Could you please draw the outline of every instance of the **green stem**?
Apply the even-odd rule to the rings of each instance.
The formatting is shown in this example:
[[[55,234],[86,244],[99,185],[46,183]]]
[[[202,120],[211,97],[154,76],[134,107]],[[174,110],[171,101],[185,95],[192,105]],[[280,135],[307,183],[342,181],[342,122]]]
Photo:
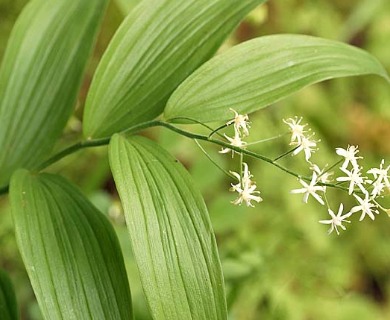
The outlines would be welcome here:
[[[281,134],[276,136],[268,138],[267,138],[260,140],[248,143],[247,144],[248,146],[257,144],[266,142],[278,139],[286,135],[287,134]]]
[[[68,155],[72,154],[79,150],[86,148],[107,145],[109,141],[109,137],[104,139],[84,141],[77,143],[61,151],[45,161],[36,168],[36,171],[40,171],[46,168],[65,157]]]
[[[222,125],[219,127],[213,130],[212,131],[209,135],[208,138],[210,138],[215,134],[219,134],[217,135],[222,136],[218,131],[222,130],[222,129],[227,127],[229,125],[223,124],[225,125]]]
[[[269,163],[275,166],[289,174],[293,176],[298,178],[302,178],[301,176],[293,172],[288,169],[277,163],[273,160],[269,158],[251,151],[243,149],[233,146],[228,143],[210,138],[207,136],[196,134],[189,132],[185,131],[170,124],[165,122],[158,122],[157,126],[162,126],[167,128],[177,133],[192,139],[207,141],[220,146],[224,148],[228,148],[238,153],[242,153],[246,155]],[[305,180],[309,180],[309,178],[305,178]]]
[[[277,157],[274,159],[272,160],[275,162],[288,155],[294,152],[299,146],[298,146],[294,148],[293,148]]]
[[[200,149],[211,162],[226,175],[233,179],[236,179],[232,174],[220,166],[207,152],[201,145],[198,141],[199,140],[194,139],[195,143],[197,144]]]
[[[36,169],[38,171],[45,169],[54,163],[71,154],[79,150],[87,148],[108,145],[110,141],[110,136],[105,138],[95,139],[86,140],[86,141],[79,142],[61,151],[39,165]],[[157,125],[158,121],[150,121],[132,127],[121,132],[121,133],[126,135],[135,133],[141,130]]]
[[[206,136],[196,134],[182,130],[168,123],[162,122],[158,122],[157,126],[162,126],[167,128],[182,135],[192,139],[196,139],[210,142],[217,145],[221,146],[224,148],[228,148],[232,150],[246,155],[266,162],[297,178],[302,179],[307,181],[311,181],[311,177],[304,177],[286,168],[273,160],[269,158],[251,151],[239,148],[231,145],[225,142],[218,140],[212,139]],[[348,191],[348,188],[329,183],[318,182],[318,185],[330,187],[338,189],[345,191]]]
[[[186,117],[176,117],[169,120],[170,124],[171,123],[176,120],[184,120],[192,122],[196,124],[198,124],[206,128],[212,132],[209,134],[209,138],[210,137],[215,133],[222,138],[224,138],[224,136],[216,131],[220,130],[222,128],[226,127],[226,125],[223,125],[223,126],[216,129],[214,129],[204,123],[194,119]]]
[[[192,139],[206,141],[220,146],[224,148],[228,148],[238,153],[246,155],[266,162],[299,179],[303,179],[310,182],[310,178],[302,176],[286,168],[269,158],[251,151],[239,148],[231,145],[223,141],[210,138],[210,137],[189,132],[181,129],[169,123],[160,121],[150,121],[132,127],[119,133],[121,134],[130,135],[151,127],[161,126],[186,137]],[[42,163],[37,167],[37,171],[40,171],[48,167],[54,163],[69,155],[74,153],[79,150],[86,148],[108,145],[110,137],[106,138],[88,140],[77,143],[61,151]],[[328,183],[318,183],[319,185],[332,187],[344,190],[348,190],[347,188]],[[8,192],[9,187],[8,185],[0,188],[0,195]]]
[[[319,177],[320,177],[331,170],[339,164],[345,160],[343,159],[342,159],[338,161],[331,166],[325,170],[323,172]]]
[[[111,138],[112,137],[105,137],[107,138],[93,139],[79,142],[68,147],[59,152],[43,162],[34,169],[37,171],[41,171],[53,164],[69,155],[74,153],[82,149],[93,147],[103,146],[108,144]],[[158,125],[159,121],[151,121],[143,123],[134,126],[121,132],[123,134],[133,134],[144,129]],[[0,188],[0,195],[8,193],[9,189],[9,185]]]
[[[242,176],[243,178],[243,169],[242,171],[243,165],[243,157],[244,159],[243,153],[240,153],[239,169],[239,173],[241,178],[240,179],[240,184],[242,189],[244,189],[243,181]]]

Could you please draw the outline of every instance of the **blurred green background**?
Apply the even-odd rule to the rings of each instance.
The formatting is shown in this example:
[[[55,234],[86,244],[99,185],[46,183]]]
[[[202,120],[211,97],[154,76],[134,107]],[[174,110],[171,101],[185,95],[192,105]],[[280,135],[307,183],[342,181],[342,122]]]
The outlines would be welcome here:
[[[354,215],[347,231],[327,236],[327,227],[318,223],[319,219],[328,219],[326,209],[314,201],[304,204],[299,196],[288,193],[300,184],[292,177],[263,162],[247,159],[264,201],[252,208],[234,206],[230,203],[236,196],[228,191],[231,181],[210,162],[193,142],[162,129],[153,129],[143,133],[162,144],[186,166],[205,197],[216,234],[226,282],[230,319],[239,320],[270,319],[390,319],[390,219],[382,212],[375,221],[367,219],[360,223]],[[338,161],[333,149],[351,144],[359,145],[365,169],[377,166],[382,158],[390,160],[390,88],[381,78],[365,77],[333,80],[309,87],[283,101],[251,115],[252,129],[248,141],[256,141],[287,132],[281,119],[301,115],[321,140],[313,161],[321,166]],[[270,0],[251,14],[220,49],[225,50],[235,44],[257,36],[279,33],[302,33],[344,41],[365,49],[377,57],[390,72],[390,2],[386,0]],[[107,214],[115,226],[125,255],[137,319],[150,319],[140,285],[116,191],[110,174],[105,147],[78,152],[51,167],[50,171],[62,174],[81,187],[101,211]],[[42,319],[15,243],[12,221],[7,196],[0,197],[0,267],[9,272],[16,289],[22,319]],[[110,4],[96,48],[88,69],[75,114],[70,120],[57,150],[80,139],[82,107],[93,72],[110,39],[123,18],[123,12],[130,9],[138,0],[118,0]],[[14,22],[27,0],[0,0],[0,58]],[[253,150],[273,158],[288,149],[288,137],[252,146]],[[237,158],[219,154],[215,146],[203,145],[212,157],[226,169],[237,171]],[[344,193],[330,191],[328,201],[335,212],[341,201],[348,208],[354,205],[353,199]],[[303,174],[308,174],[307,164],[300,158],[285,157],[283,164]]]

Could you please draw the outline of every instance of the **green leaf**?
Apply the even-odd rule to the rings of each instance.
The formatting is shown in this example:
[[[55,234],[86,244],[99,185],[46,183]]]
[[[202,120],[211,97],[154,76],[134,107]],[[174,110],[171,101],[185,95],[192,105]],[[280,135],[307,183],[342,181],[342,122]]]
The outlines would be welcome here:
[[[33,168],[47,156],[61,133],[75,105],[83,74],[106,4],[107,0],[82,1],[76,0],[59,0],[55,1],[39,0],[34,0],[27,5],[17,21],[11,35],[0,71],[0,186],[7,183],[13,171],[17,168]]]
[[[15,293],[10,279],[8,275],[4,271],[0,270],[0,315],[2,320],[15,320],[19,319],[18,315],[16,299]]]
[[[111,168],[124,209],[134,254],[139,270],[142,284],[154,319],[208,319],[227,319],[223,278],[215,240],[207,210],[200,192],[195,188],[187,171],[163,149],[153,142],[141,137],[132,137],[127,140],[122,135],[114,135],[111,140],[109,150]]]
[[[144,0],[134,9],[121,25],[111,42],[100,63],[93,79],[86,103],[84,115],[84,136],[93,138],[106,137],[141,122],[151,120],[161,114],[168,98],[175,88],[190,74],[205,61],[213,55],[222,42],[244,16],[253,8],[265,0],[245,0],[237,1],[215,0],[211,1],[205,0]]]
[[[176,118],[185,117],[204,122],[226,120],[233,117],[230,108],[242,113],[249,113],[267,106],[280,100],[306,86],[323,80],[341,77],[368,74],[376,74],[383,77],[389,81],[389,77],[379,62],[373,56],[362,50],[339,42],[309,36],[297,35],[276,35],[263,37],[248,41],[234,47],[204,64],[183,82],[172,95],[167,104],[164,114],[165,118],[169,120],[179,122],[184,121]]]
[[[116,0],[117,5],[124,15],[126,15],[142,0]]]
[[[131,297],[122,255],[114,229],[105,216],[98,211],[75,187],[59,176],[48,174],[31,174],[25,170],[19,170],[12,176],[10,188],[11,207],[13,215],[18,246],[43,315],[45,319],[132,319]]]

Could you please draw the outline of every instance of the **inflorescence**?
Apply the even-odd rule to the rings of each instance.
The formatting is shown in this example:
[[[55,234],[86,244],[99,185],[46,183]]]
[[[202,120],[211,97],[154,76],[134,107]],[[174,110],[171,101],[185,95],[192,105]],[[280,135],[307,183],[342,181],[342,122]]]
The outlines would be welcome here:
[[[260,192],[256,189],[257,187],[255,182],[250,178],[254,177],[250,174],[247,163],[242,163],[243,171],[239,173],[230,171],[231,174],[237,179],[238,183],[236,184],[231,183],[231,191],[237,192],[239,195],[237,199],[231,202],[236,205],[241,205],[244,201],[247,206],[254,206],[251,201],[254,201],[258,203],[264,200],[259,196]],[[245,148],[247,144],[242,138],[249,135],[249,130],[250,126],[249,119],[248,115],[242,115],[238,114],[235,110],[231,109],[235,116],[234,118],[226,123],[227,127],[233,124],[234,128],[234,137],[232,138],[224,135],[231,145],[236,147]],[[236,152],[228,148],[223,148],[219,153],[227,153],[232,152],[232,158]]]
[[[349,218],[356,213],[360,213],[359,222],[367,216],[373,220],[380,210],[389,212],[376,201],[390,191],[389,173],[390,165],[386,166],[383,159],[378,168],[371,168],[364,173],[363,168],[358,162],[363,158],[358,155],[359,151],[358,146],[349,146],[345,149],[336,147],[336,153],[341,159],[334,165],[328,168],[321,169],[318,165],[312,162],[312,154],[318,150],[317,144],[321,141],[314,139],[315,134],[309,129],[307,124],[302,124],[302,118],[295,117],[282,120],[289,128],[290,136],[290,144],[293,149],[285,154],[297,155],[302,153],[306,162],[308,163],[311,174],[310,178],[299,178],[300,188],[290,190],[294,194],[303,194],[303,202],[307,203],[310,196],[321,205],[326,206],[330,219],[318,221],[321,223],[330,225],[329,234],[335,231],[339,235],[339,228],[346,230],[345,223],[350,223]],[[237,206],[243,204],[253,207],[252,201],[259,203],[262,199],[248,167],[247,163],[243,162],[241,157],[240,173],[230,171],[231,175],[236,178],[237,183],[232,183],[230,190],[238,193],[238,198],[231,202]],[[250,124],[248,115],[241,115],[231,109],[234,114],[234,118],[226,123],[226,126],[234,125],[234,137],[224,135],[231,145],[237,147],[245,149],[248,144],[242,139],[249,135]],[[345,185],[344,189],[356,200],[356,205],[344,213],[344,204],[340,203],[336,215],[330,207],[326,197],[327,187],[339,187]],[[333,173],[329,170],[340,165],[340,176],[332,179]],[[228,148],[223,148],[220,153],[240,153]]]

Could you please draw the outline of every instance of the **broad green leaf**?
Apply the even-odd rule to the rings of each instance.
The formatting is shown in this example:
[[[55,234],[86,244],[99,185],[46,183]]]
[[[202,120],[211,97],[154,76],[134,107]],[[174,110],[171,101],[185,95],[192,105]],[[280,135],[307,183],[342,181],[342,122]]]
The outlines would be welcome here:
[[[115,232],[109,221],[71,184],[59,176],[48,174],[32,174],[25,170],[19,170],[12,176],[10,188],[11,207],[13,215],[18,246],[43,315],[45,319],[103,319],[132,319],[132,309],[130,292],[122,255]]]
[[[0,316],[2,320],[18,320],[18,315],[16,299],[15,293],[10,279],[8,275],[4,271],[0,270]]]
[[[175,88],[190,74],[205,61],[213,55],[223,41],[245,15],[264,0],[243,0],[239,1],[213,0],[143,0],[129,15],[122,24],[113,38],[100,63],[93,79],[86,103],[84,115],[84,136],[93,138],[106,137],[141,122],[151,120],[161,114],[168,98]]]
[[[376,74],[390,80],[382,66],[373,56],[362,50],[339,42],[309,36],[297,35],[275,35],[263,37],[248,41],[234,47],[222,54],[213,58],[203,65],[184,81],[171,96],[163,115],[168,120],[180,122],[178,118],[185,117],[204,122],[225,120],[233,117],[230,108],[242,113],[248,113],[262,108],[278,101],[306,86],[323,80],[341,77],[368,74]]]
[[[124,15],[127,15],[138,3],[142,1],[143,0],[116,0],[117,5]]]
[[[33,0],[27,5],[17,21],[10,37],[0,72],[0,186],[7,183],[15,168],[33,168],[48,155],[66,123],[75,105],[83,74],[106,4],[107,0],[82,1],[76,0],[58,0],[54,1],[40,0]]]
[[[127,140],[122,135],[113,135],[109,148],[110,163],[115,181],[124,209],[134,254],[139,270],[142,284],[154,319],[203,319],[227,319],[223,278],[215,240],[206,207],[200,193],[193,185],[191,178],[184,168],[163,149],[153,142],[141,137],[132,137]]]

